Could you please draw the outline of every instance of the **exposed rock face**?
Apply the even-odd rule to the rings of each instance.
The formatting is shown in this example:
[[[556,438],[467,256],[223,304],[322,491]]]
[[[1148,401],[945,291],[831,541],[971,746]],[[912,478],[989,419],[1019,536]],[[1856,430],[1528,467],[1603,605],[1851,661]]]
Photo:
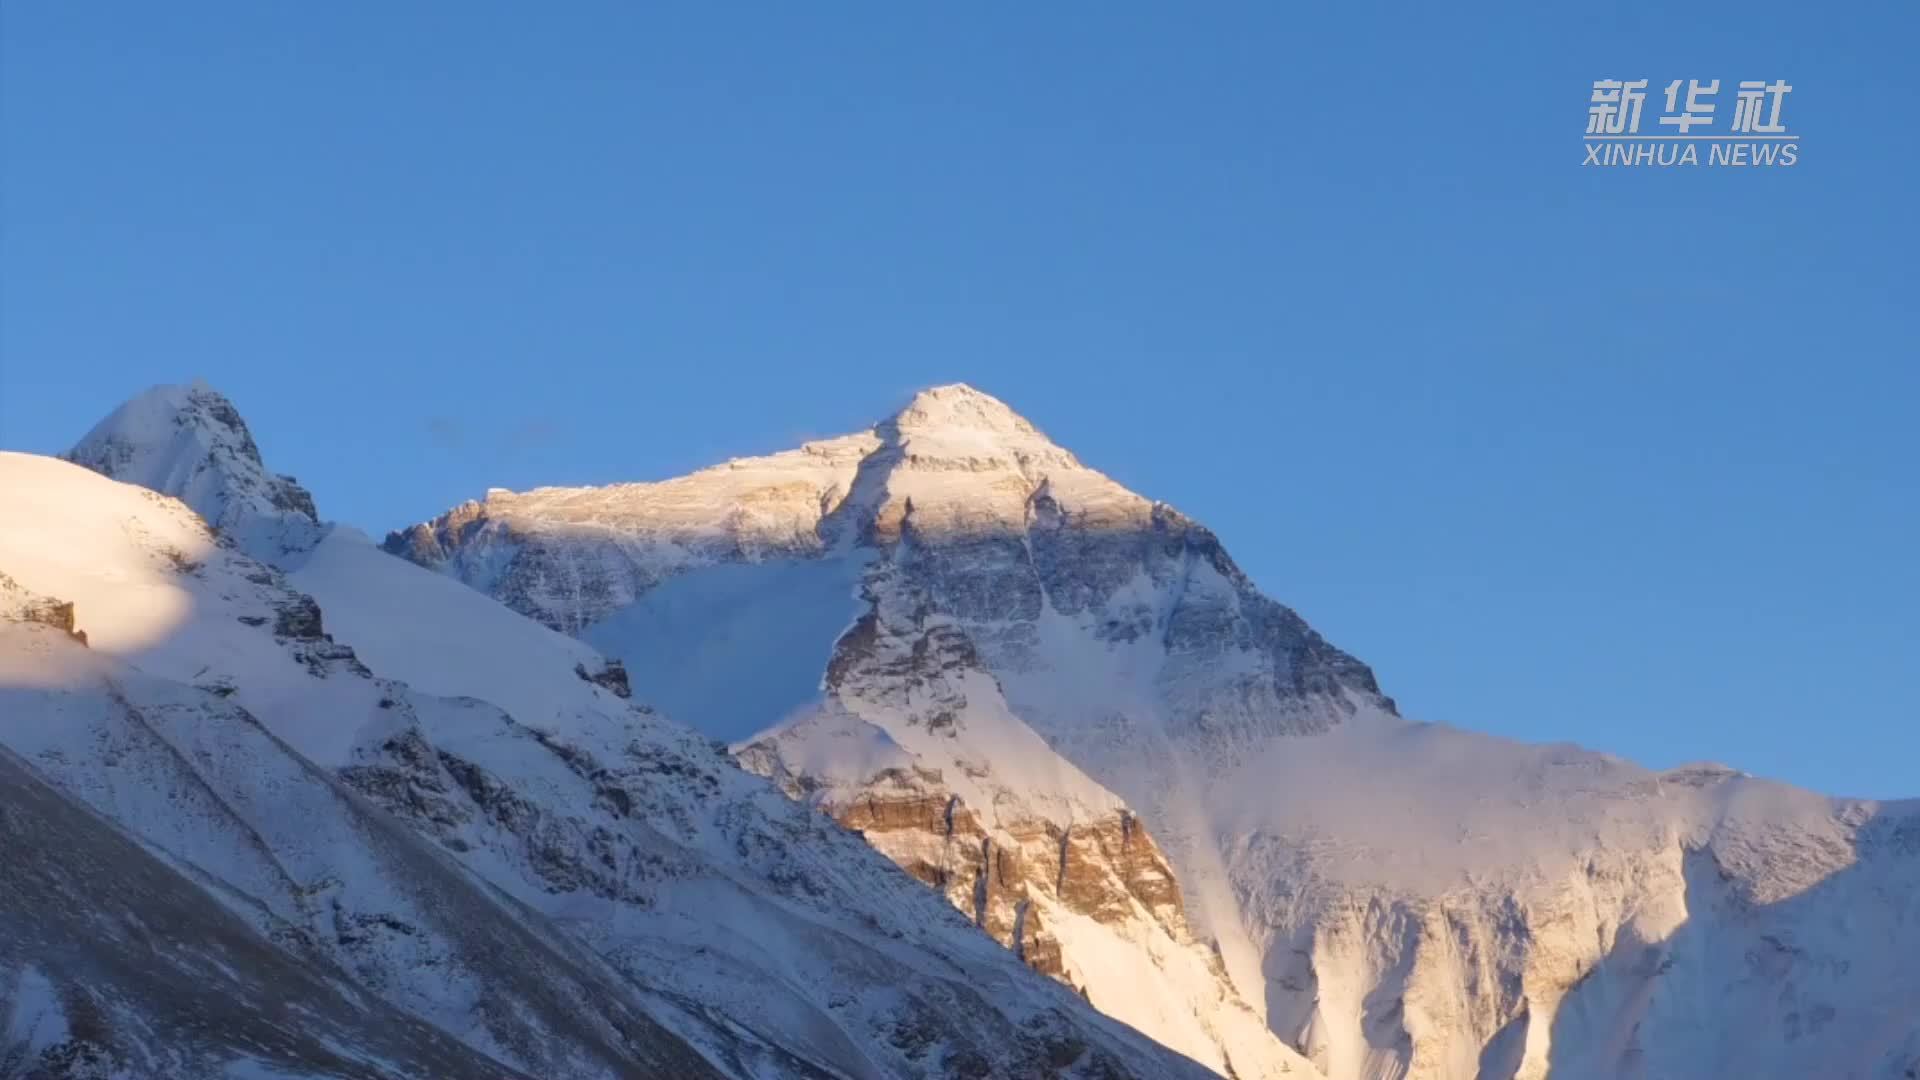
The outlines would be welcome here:
[[[583,680],[602,687],[623,700],[632,697],[629,680],[623,664],[616,659],[603,663],[597,671],[589,671],[584,664],[576,665],[576,674]]]
[[[1040,817],[1018,820],[988,831],[974,812],[944,786],[938,771],[914,769],[908,774],[891,769],[869,779],[867,787],[846,802],[824,801],[822,807],[915,877],[941,892],[959,910],[1038,970],[1088,992],[1063,965],[1059,942],[1048,932],[1044,909],[1058,907],[1109,926],[1141,918],[1143,911],[1176,942],[1190,941],[1172,869],[1137,819],[1124,810],[1084,825],[1060,825]]]
[[[525,493],[499,492],[387,537],[386,549],[458,577],[558,630],[585,633],[664,583],[717,565],[834,558],[859,550],[892,552],[931,606],[963,627],[994,668],[1029,665],[1044,621],[1063,619],[1104,644],[1154,643],[1166,654],[1161,687],[1180,726],[1233,743],[1275,733],[1323,731],[1351,708],[1348,697],[1393,711],[1365,665],[1327,643],[1296,614],[1258,593],[1211,533],[1164,504],[1146,501],[1085,466],[999,402],[962,385],[929,390],[875,429],[763,458],[734,461],[671,481],[590,489],[545,488]]]
[[[318,641],[325,637],[322,627],[322,617],[319,607],[312,597],[304,595],[294,595],[276,609],[274,628],[276,636],[304,641]]]
[[[1537,1080],[1542,1077],[1848,1076],[1895,1080],[1920,1067],[1920,973],[1889,958],[1920,955],[1920,862],[1903,847],[1920,805],[1830,800],[1712,768],[1655,773],[1572,747],[1530,747],[1401,720],[1366,668],[1253,587],[1208,530],[1086,468],[997,401],[962,386],[930,390],[871,430],[654,484],[500,493],[390,539],[389,544],[625,659],[637,682],[665,695],[687,678],[688,718],[732,739],[728,717],[750,703],[773,728],[740,748],[741,760],[867,831],[869,840],[999,937],[1053,967],[1114,1013],[1180,1047],[1235,1041],[1126,1010],[1153,996],[1102,1000],[1127,978],[1075,975],[1122,951],[1079,930],[1171,933],[1156,914],[1103,925],[1085,912],[1152,908],[1113,857],[1112,828],[1136,812],[1179,876],[1177,894],[1195,936],[1217,950],[1228,993],[1338,1080]],[[1048,844],[1090,830],[1108,836],[1093,889],[1062,888]],[[819,658],[806,678],[754,679],[794,654]],[[713,671],[771,687],[749,702]],[[765,624],[796,628],[776,639],[750,633]],[[849,583],[842,604],[819,584]]]
[[[1060,758],[1009,712],[999,686],[958,621],[938,612],[911,567],[910,532],[903,528],[869,567],[861,587],[869,609],[841,636],[827,664],[820,707],[739,749],[742,762],[862,833],[873,846],[929,886],[1032,967],[1072,986],[1096,1005],[1226,1074],[1249,1077],[1311,1074],[1309,1067],[1265,1029],[1228,982],[1213,953],[1190,934],[1171,868],[1143,826],[1118,798]],[[1143,1003],[1139,982],[1161,985],[1150,1008]]]
[[[987,822],[943,779],[945,770],[918,763],[854,779],[856,793],[842,799],[822,797],[823,806],[912,873],[937,888],[990,934],[1045,972],[1071,983],[1037,900],[1110,924],[1147,915],[1177,941],[1189,940],[1171,869],[1133,814],[1083,778],[1083,801],[1028,804],[1017,787],[995,787],[995,762],[984,756],[955,762],[976,802],[986,808]],[[986,672],[966,635],[948,620],[928,617],[924,603],[893,576],[880,571],[868,579],[875,608],[844,635],[827,668],[825,684],[834,707],[911,728],[961,747],[971,734],[968,693],[998,697],[998,686]],[[759,745],[770,760],[779,758],[786,740],[776,737]]]
[[[51,627],[64,633],[77,643],[84,645],[87,640],[85,632],[77,627],[74,603],[40,595],[26,589],[4,573],[0,573],[0,620],[15,622],[35,623]]]
[[[432,522],[390,535],[385,548],[460,577],[541,621],[621,653],[620,641],[599,634],[655,589],[716,567],[851,560],[864,607],[825,658],[821,700],[793,699],[801,719],[741,748],[742,759],[852,826],[1029,963],[1085,992],[1094,1003],[1203,1061],[1248,1077],[1307,1068],[1263,1029],[1208,944],[1191,933],[1166,857],[1128,804],[1064,760],[1010,709],[1000,676],[1033,667],[1050,626],[1071,622],[1100,642],[1162,651],[1163,695],[1184,725],[1229,754],[1265,733],[1324,730],[1352,708],[1336,695],[1330,708],[1306,695],[1348,691],[1390,710],[1365,666],[1326,643],[1292,612],[1260,596],[1205,529],[1086,468],[999,402],[962,386],[929,391],[874,430],[653,485],[490,494]],[[1135,979],[1180,982],[1174,1005],[1141,1002]],[[1123,949],[1140,970],[1124,977],[1102,958]],[[627,653],[652,682],[675,676]]]

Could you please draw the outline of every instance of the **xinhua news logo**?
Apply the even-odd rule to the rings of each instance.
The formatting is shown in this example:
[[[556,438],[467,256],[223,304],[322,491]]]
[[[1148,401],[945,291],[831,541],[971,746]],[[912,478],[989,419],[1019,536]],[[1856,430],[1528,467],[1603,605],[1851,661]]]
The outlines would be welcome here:
[[[1664,88],[1664,107],[1655,127],[1641,134],[1641,121],[1649,80],[1597,80],[1593,82],[1586,130],[1584,166],[1616,167],[1729,166],[1793,166],[1798,162],[1798,135],[1790,133],[1783,118],[1785,101],[1794,88],[1783,80],[1738,82],[1728,123],[1723,130],[1715,125],[1720,81],[1674,80]]]

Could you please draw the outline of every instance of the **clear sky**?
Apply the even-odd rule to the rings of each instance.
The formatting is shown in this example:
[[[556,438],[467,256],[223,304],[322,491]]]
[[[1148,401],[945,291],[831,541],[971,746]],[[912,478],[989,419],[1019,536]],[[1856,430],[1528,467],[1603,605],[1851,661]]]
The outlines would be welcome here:
[[[323,513],[380,533],[496,487],[648,479],[869,424],[925,384],[965,380],[1005,399],[1094,466],[1211,524],[1258,582],[1373,666],[1410,715],[1531,739],[1575,741],[1661,766],[1706,758],[1841,793],[1920,796],[1920,497],[1920,235],[1915,208],[1920,10],[1910,1],[1850,4],[764,4],[235,3],[5,3],[0,16],[0,446],[55,452],[142,386],[202,376],[237,399],[273,466],[310,485]],[[1645,77],[1649,131],[1667,80],[1721,79],[1720,124],[1739,79],[1789,80],[1784,121],[1802,138],[1795,168],[1582,169],[1591,81]]]

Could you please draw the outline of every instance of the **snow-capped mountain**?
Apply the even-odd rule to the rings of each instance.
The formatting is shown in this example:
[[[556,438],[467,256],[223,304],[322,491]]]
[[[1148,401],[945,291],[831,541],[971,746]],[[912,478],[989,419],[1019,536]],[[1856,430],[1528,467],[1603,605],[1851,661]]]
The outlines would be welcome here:
[[[263,467],[237,411],[198,385],[143,394],[86,437],[75,458],[168,489],[166,495],[50,458],[0,453],[0,835],[10,865],[0,895],[0,1073],[92,1077],[268,1076],[415,1077],[1200,1077],[1207,1071],[1095,1012],[1070,991],[1038,975],[850,833],[739,768],[707,739],[643,706],[619,665],[455,582],[390,557],[353,530],[330,526]]]
[[[323,531],[312,496],[291,477],[269,472],[243,419],[228,399],[200,381],[161,393],[145,393],[130,400],[108,415],[66,455],[70,460],[108,476],[179,497],[195,509],[210,526],[263,556],[283,557],[312,545]]]
[[[1829,799],[1710,766],[1659,773],[1577,747],[1528,746],[1401,718],[1367,669],[1253,587],[1208,530],[1086,467],[993,397],[955,385],[928,391],[870,430],[657,483],[499,492],[389,537],[386,546],[613,655],[668,710],[732,745],[745,763],[845,821],[1035,966],[1081,988],[1097,1006],[1217,1068],[1292,1064],[1233,1020],[1244,1008],[1333,1079],[1581,1077],[1920,1077],[1920,804]]]
[[[1168,509],[1145,502],[1078,463],[999,402],[961,386],[929,392],[874,430],[656,485],[500,494],[389,540],[388,549],[449,570],[518,609],[621,658],[657,701],[715,737],[743,743],[742,758],[855,828],[1037,967],[1063,978],[1103,1010],[1220,1071],[1251,1078],[1306,1069],[1229,980],[1212,948],[1195,940],[1154,835],[1122,798],[1055,751],[1004,696],[1000,656],[1055,643],[1070,649],[1082,618],[1100,641],[1129,642],[1148,632],[1162,585],[1184,589],[1175,641],[1212,618],[1211,537]],[[1371,698],[1372,676],[1277,605],[1262,601],[1238,624],[1247,645],[1239,683],[1223,692],[1246,704],[1287,701],[1287,685],[1347,679]],[[1302,713],[1280,722],[1323,728],[1332,718]],[[1197,651],[1183,654],[1196,669],[1213,662]]]

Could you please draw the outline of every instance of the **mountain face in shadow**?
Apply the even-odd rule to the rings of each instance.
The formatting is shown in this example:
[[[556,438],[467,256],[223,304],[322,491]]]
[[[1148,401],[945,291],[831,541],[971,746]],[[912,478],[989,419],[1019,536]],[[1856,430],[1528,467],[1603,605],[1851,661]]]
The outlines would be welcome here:
[[[209,1076],[242,1062],[297,1075],[373,1078],[394,1075],[456,1075],[483,1078],[524,1077],[390,1006],[342,991],[327,971],[274,945],[194,882],[106,820],[47,783],[25,761],[0,748],[0,837],[9,870],[0,880],[0,956],[7,966],[0,987],[0,1015],[7,1018],[0,1065],[8,1076]],[[11,711],[27,704],[9,692],[0,696]]]

